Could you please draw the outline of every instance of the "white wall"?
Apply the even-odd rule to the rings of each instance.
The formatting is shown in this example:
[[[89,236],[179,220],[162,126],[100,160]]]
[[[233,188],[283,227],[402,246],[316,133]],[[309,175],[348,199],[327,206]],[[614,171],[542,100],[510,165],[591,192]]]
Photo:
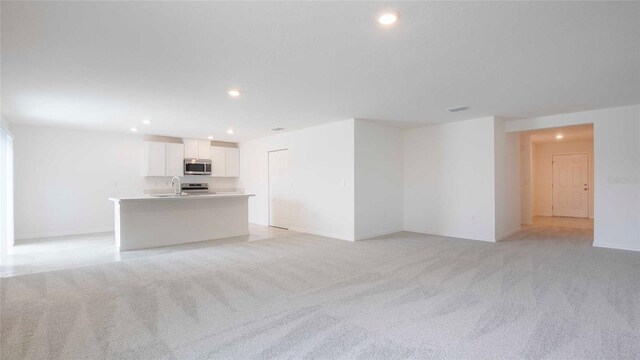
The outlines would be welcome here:
[[[593,144],[593,140],[585,140],[583,141],[561,141],[550,143],[540,143],[534,144],[533,157],[534,172],[533,183],[533,203],[534,215],[539,216],[552,216],[552,186],[553,182],[552,177],[552,159],[553,155],[569,154],[574,153],[587,153],[589,157],[589,217],[593,219],[594,209],[594,189]]]
[[[528,119],[509,121],[506,126],[507,131],[515,132],[590,123],[594,125],[594,246],[633,250],[640,251],[640,105],[630,106]]]
[[[520,175],[521,187],[521,193],[520,197],[521,203],[521,224],[532,224],[533,212],[533,181],[534,173],[532,163],[532,151],[531,134],[522,134],[520,137],[520,157],[521,171]]]
[[[349,240],[394,229],[398,214],[403,213],[404,230],[495,242],[514,228],[519,206],[515,194],[517,135],[507,133],[587,123],[594,123],[594,188],[595,246],[640,250],[640,106],[626,107],[503,122],[492,117],[429,126],[403,131],[403,167],[394,163],[399,153],[382,151],[384,145],[394,150],[399,143],[390,130],[352,120],[341,121],[241,143],[241,188],[258,195],[250,200],[250,222],[268,225],[268,151],[288,148],[290,152],[291,196],[294,203],[291,229]],[[37,127],[14,124],[16,172],[16,235],[26,237],[111,230],[113,226],[112,205],[106,199],[110,196],[166,185],[167,179],[144,179],[139,172],[142,159],[143,138],[139,136]],[[365,196],[382,184],[385,199],[394,199],[400,191],[397,185],[398,178],[383,171],[375,174],[376,159],[387,166],[402,168],[404,193],[402,202],[391,201],[386,216],[375,206],[378,200]]]
[[[403,170],[403,133],[401,129],[389,127],[368,121],[356,119],[355,124],[355,239],[363,239],[394,232],[403,231],[403,199],[404,195]]]
[[[6,119],[4,117],[0,116],[0,129],[2,129],[9,132],[11,131],[11,122],[10,122]]]
[[[505,133],[505,120],[496,118],[494,125],[495,143],[494,141],[495,161],[495,239],[499,241],[520,230],[521,220],[521,215],[520,152],[520,139],[519,134],[509,133]]]
[[[594,201],[594,221],[595,225],[594,234],[594,246],[607,247],[640,251],[640,105],[632,108],[618,109],[603,114],[594,124],[594,184],[595,188]]]
[[[15,228],[16,238],[29,238],[109,231],[113,231],[114,223],[113,205],[107,198],[111,196],[140,194],[146,189],[169,187],[169,178],[144,178],[142,171],[144,148],[144,136],[136,135],[55,128],[13,124],[15,169]],[[190,176],[183,181],[208,181],[212,189],[235,187],[235,179],[218,179]]]
[[[483,118],[404,130],[404,228],[408,231],[487,241],[495,241],[495,196],[494,117]]]
[[[291,186],[289,197],[291,206],[290,229],[315,234],[353,241],[355,237],[354,218],[354,120],[351,119],[289,132],[240,143],[241,163],[240,185],[247,192],[256,194],[249,202],[249,222],[268,226],[268,152],[281,149],[289,149],[289,175]]]
[[[17,238],[25,238],[108,231],[113,230],[113,205],[107,198],[121,192],[142,191],[145,185],[139,167],[142,162],[142,142],[140,136],[124,136],[117,134],[70,130],[22,125],[14,124],[13,129],[15,137],[15,229]]]
[[[4,254],[14,245],[14,197],[13,188],[14,184],[13,167],[13,137],[10,128],[10,123],[0,116],[0,255]]]

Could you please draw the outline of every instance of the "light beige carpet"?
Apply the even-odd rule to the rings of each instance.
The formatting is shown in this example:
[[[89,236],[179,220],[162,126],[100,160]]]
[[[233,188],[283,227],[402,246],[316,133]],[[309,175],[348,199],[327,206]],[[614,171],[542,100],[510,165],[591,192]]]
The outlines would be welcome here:
[[[412,359],[423,358],[476,359],[558,358],[569,359],[611,359],[640,358],[640,253],[591,248],[591,231],[554,228],[532,228],[498,244],[405,233],[354,243],[307,235],[226,245],[81,268],[0,279],[0,359]]]

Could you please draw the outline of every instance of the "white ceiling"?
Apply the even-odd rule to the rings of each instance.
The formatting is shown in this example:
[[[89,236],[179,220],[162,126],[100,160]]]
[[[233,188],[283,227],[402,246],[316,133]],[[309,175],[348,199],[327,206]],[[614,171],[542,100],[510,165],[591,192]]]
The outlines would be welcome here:
[[[533,132],[525,132],[525,134],[531,134],[531,143],[565,142],[587,140],[593,140],[594,136],[593,127],[592,123],[587,125],[582,125],[563,127],[532,131]],[[563,135],[562,139],[557,139],[556,135]]]
[[[640,103],[640,3],[522,2],[382,2],[11,2],[2,2],[1,36],[2,115],[13,121],[126,132],[133,124],[152,134],[203,138],[211,134],[220,140],[237,141],[272,134],[271,128],[282,127],[288,130],[349,118],[374,119],[403,126],[460,120],[492,115],[515,117],[537,116]],[[386,8],[400,12],[400,20],[394,27],[384,28],[376,22],[376,15]],[[226,90],[238,87],[244,92],[239,99],[229,99]],[[444,108],[468,104],[471,110],[453,114]],[[146,129],[139,122],[146,117],[154,122]],[[233,136],[225,133],[230,126],[237,131]]]

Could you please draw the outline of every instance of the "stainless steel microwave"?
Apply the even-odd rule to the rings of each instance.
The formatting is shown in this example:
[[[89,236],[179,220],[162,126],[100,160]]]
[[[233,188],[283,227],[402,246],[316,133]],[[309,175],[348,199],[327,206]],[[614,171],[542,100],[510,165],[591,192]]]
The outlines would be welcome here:
[[[205,159],[184,159],[184,175],[211,175],[212,164],[211,160]]]

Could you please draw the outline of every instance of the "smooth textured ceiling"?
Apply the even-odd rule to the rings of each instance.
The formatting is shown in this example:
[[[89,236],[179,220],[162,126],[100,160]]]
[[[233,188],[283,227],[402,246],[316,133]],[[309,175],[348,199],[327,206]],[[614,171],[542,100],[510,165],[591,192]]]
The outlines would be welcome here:
[[[563,127],[532,131],[533,132],[525,132],[525,134],[531,134],[531,142],[536,143],[562,142],[586,140],[593,140],[594,136],[593,127],[592,123],[587,125],[582,125]],[[556,135],[563,135],[562,139],[557,139]]]
[[[147,133],[202,138],[212,134],[219,140],[237,141],[272,134],[271,128],[282,127],[288,130],[349,118],[377,119],[402,126],[454,121],[492,115],[512,117],[538,116],[640,103],[640,3],[516,2],[411,2],[401,3],[347,2],[2,2],[2,15],[2,114],[12,121],[117,131],[125,131],[134,124]],[[385,29],[375,19],[384,8],[399,11],[400,19],[396,25]],[[239,99],[229,99],[227,89],[239,88],[244,92]],[[467,104],[471,110],[453,114],[444,109]],[[154,122],[146,129],[139,122],[146,117]],[[236,130],[234,136],[225,133],[230,126]]]

